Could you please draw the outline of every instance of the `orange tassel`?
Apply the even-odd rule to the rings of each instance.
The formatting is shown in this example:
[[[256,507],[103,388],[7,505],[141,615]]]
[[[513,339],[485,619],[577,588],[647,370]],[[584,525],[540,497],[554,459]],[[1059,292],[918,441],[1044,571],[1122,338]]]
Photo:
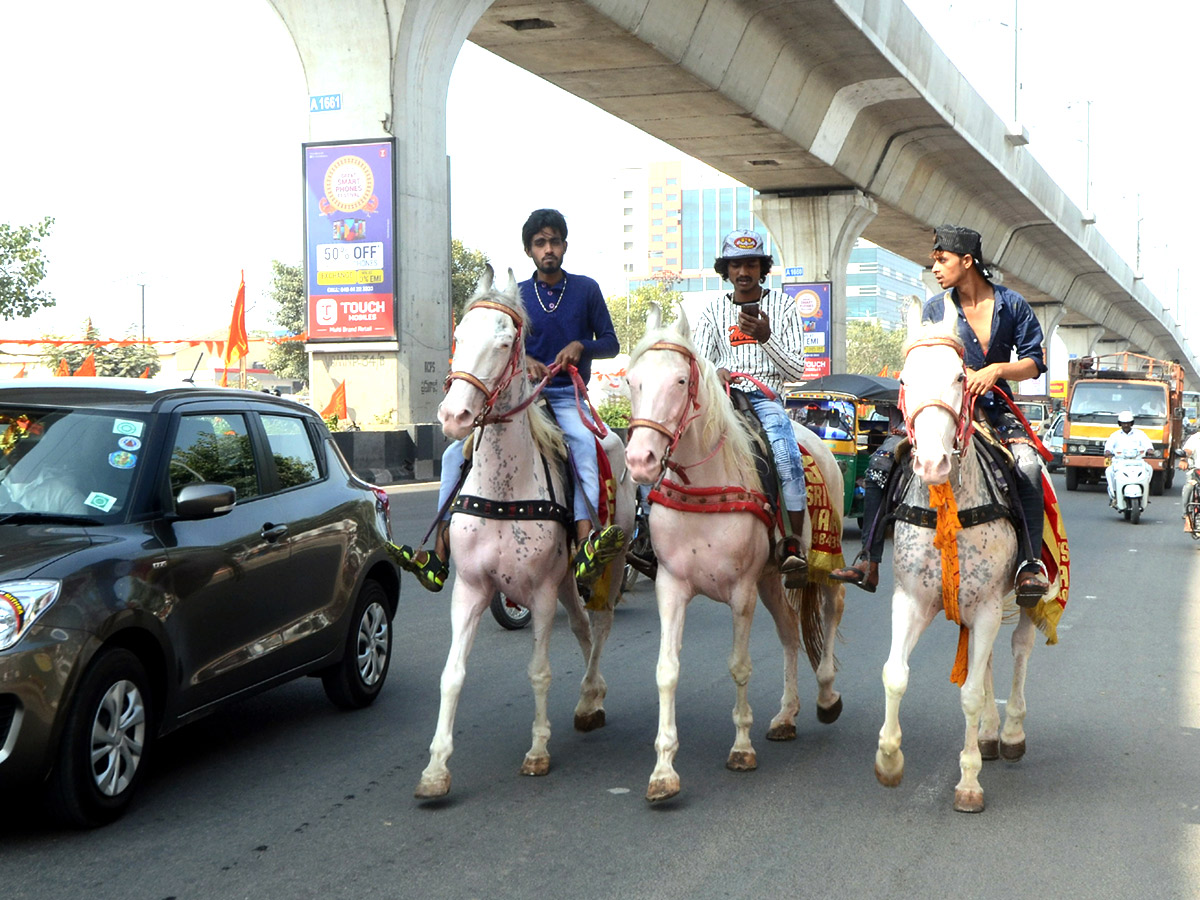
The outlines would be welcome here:
[[[958,590],[960,575],[957,542],[957,534],[962,528],[953,491],[949,484],[930,486],[930,504],[937,512],[937,522],[933,546],[941,551],[942,585],[942,595],[946,618],[960,625],[960,632],[956,656],[950,680],[961,687],[967,677],[969,631],[961,622],[961,613],[958,602]]]

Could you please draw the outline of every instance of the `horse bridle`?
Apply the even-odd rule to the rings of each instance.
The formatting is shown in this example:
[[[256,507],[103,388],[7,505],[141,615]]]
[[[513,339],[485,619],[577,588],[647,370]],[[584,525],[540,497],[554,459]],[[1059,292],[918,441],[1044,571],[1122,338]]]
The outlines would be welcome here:
[[[483,407],[474,422],[474,428],[491,423],[504,423],[510,421],[510,417],[527,407],[536,396],[528,398],[522,404],[499,415],[493,413],[494,407],[499,397],[512,383],[522,368],[521,361],[523,350],[523,322],[519,314],[513,309],[505,305],[494,301],[481,300],[474,303],[468,311],[479,308],[491,309],[507,314],[512,320],[517,328],[508,362],[498,378],[495,388],[490,390],[485,382],[469,371],[452,370],[445,379],[444,390],[448,391],[453,381],[462,380],[479,390],[485,397]]]
[[[941,399],[933,399],[921,404],[909,413],[907,407],[903,381],[901,382],[899,401],[900,408],[905,417],[905,429],[915,450],[916,442],[913,426],[915,419],[925,409],[932,407],[941,409],[948,413],[956,424],[954,452],[961,454],[969,441],[973,430],[975,395],[964,389],[960,408],[956,409]],[[918,347],[941,346],[949,346],[956,350],[960,360],[964,360],[964,349],[961,342],[949,337],[931,337],[914,341],[905,352],[905,360],[912,350]]]
[[[676,352],[685,356],[689,362],[689,374],[687,392],[687,398],[678,423],[673,430],[666,425],[655,420],[643,418],[631,418],[626,432],[629,436],[637,428],[642,427],[649,428],[665,436],[668,440],[668,445],[663,455],[661,466],[664,473],[670,464],[670,459],[688,425],[700,416],[700,404],[698,399],[699,381],[699,367],[694,354],[685,346],[667,341],[659,341],[646,348],[646,352],[653,350],[664,350]]]

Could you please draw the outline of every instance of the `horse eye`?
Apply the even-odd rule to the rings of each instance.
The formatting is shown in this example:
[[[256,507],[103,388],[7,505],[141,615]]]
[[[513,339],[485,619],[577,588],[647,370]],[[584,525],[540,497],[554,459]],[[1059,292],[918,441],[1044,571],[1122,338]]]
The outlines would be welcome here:
[[[965,381],[965,373],[960,373],[956,379],[958,383],[961,383]]]

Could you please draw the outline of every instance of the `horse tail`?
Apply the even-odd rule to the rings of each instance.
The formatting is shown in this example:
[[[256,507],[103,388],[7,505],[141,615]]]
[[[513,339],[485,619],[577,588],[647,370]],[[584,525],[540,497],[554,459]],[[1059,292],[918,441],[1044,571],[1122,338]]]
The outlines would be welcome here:
[[[823,620],[823,604],[821,594],[822,586],[810,580],[803,587],[786,589],[786,601],[798,613],[801,639],[812,670],[816,671],[825,652],[825,646]]]

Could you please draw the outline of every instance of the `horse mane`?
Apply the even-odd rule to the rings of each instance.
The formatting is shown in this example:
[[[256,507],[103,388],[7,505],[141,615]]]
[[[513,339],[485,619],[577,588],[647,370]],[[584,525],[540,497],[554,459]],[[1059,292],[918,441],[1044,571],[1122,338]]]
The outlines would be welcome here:
[[[711,361],[697,356],[695,346],[690,338],[671,328],[661,328],[647,332],[631,354],[628,368],[632,368],[651,345],[661,340],[685,347],[696,359],[700,376],[697,398],[701,408],[701,417],[696,424],[700,429],[701,445],[714,448],[724,437],[719,456],[727,471],[743,473],[749,483],[745,486],[762,491],[756,460],[755,445],[761,446],[760,439],[729,401],[715,366]]]
[[[535,403],[528,411],[527,417],[534,442],[539,452],[548,457],[565,459],[567,455],[566,443],[561,429],[553,420],[540,403]],[[490,277],[482,280],[464,307],[463,316],[482,300],[499,304],[513,310],[520,318],[523,336],[528,333],[530,323],[523,300],[514,280],[510,285],[511,290],[501,290],[493,286],[479,288],[486,282],[491,282]],[[522,375],[519,379],[521,384],[519,402],[527,396],[530,389],[529,380]],[[519,363],[521,372],[525,371],[525,351],[522,343]]]

